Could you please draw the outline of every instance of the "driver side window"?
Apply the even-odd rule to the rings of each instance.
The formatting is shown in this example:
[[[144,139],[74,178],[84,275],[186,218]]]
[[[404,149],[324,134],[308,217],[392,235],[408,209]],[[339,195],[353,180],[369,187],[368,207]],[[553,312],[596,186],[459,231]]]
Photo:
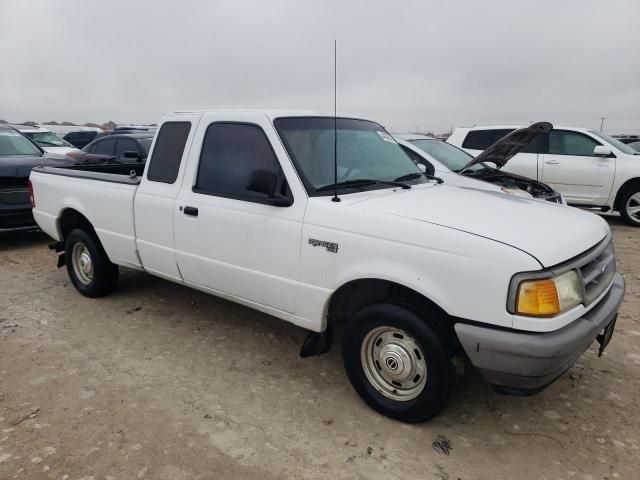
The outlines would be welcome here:
[[[269,183],[274,187],[273,193],[288,196],[288,188],[278,160],[267,137],[261,128],[255,125],[239,123],[213,123],[207,129],[203,144],[194,192],[260,203],[268,203],[269,195],[255,185]]]

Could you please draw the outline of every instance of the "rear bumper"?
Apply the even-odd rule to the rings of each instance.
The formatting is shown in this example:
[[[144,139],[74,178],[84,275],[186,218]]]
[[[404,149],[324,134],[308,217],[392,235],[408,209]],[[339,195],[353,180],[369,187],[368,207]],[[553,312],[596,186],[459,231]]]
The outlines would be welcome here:
[[[16,210],[0,209],[0,232],[6,232],[26,230],[34,230],[38,228],[33,216],[31,209],[18,209]]]
[[[521,394],[532,394],[542,389],[554,381],[571,367],[602,331],[616,316],[625,293],[625,282],[620,274],[616,274],[611,288],[598,304],[582,317],[556,331],[545,333],[532,333],[501,330],[464,323],[456,323],[455,328],[458,339],[473,365],[479,369],[484,378],[498,390],[504,393]]]
[[[0,232],[6,232],[38,229],[33,216],[27,188],[23,187],[13,187],[11,188],[4,188],[0,190]]]

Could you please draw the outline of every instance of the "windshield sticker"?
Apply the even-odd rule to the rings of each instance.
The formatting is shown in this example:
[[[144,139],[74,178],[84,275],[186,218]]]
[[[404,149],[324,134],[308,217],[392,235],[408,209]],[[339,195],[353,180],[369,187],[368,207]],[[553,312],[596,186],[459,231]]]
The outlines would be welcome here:
[[[18,133],[14,132],[0,131],[0,136],[9,136],[18,137],[21,135]]]
[[[382,140],[393,143],[397,143],[393,138],[391,135],[386,132],[382,131],[377,131],[378,135],[382,138]]]

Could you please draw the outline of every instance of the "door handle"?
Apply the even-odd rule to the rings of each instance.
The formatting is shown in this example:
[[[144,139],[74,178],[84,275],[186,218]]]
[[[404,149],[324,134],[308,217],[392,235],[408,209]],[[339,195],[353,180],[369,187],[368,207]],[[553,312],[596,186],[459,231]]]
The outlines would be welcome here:
[[[545,164],[556,165],[561,163],[558,161],[553,160],[549,160],[544,162]]]
[[[185,206],[183,210],[183,212],[185,215],[189,215],[197,217],[198,215],[198,208],[190,206]]]

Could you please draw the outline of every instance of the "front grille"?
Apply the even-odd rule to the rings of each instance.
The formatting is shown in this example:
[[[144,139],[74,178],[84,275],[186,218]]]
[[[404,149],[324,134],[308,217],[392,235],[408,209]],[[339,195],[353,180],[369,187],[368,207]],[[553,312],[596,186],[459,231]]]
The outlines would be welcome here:
[[[607,243],[600,244],[594,251],[587,254],[588,261],[578,268],[581,276],[584,288],[584,295],[585,305],[588,305],[598,298],[610,284],[615,274],[616,268],[615,254],[613,244],[610,238]]]

